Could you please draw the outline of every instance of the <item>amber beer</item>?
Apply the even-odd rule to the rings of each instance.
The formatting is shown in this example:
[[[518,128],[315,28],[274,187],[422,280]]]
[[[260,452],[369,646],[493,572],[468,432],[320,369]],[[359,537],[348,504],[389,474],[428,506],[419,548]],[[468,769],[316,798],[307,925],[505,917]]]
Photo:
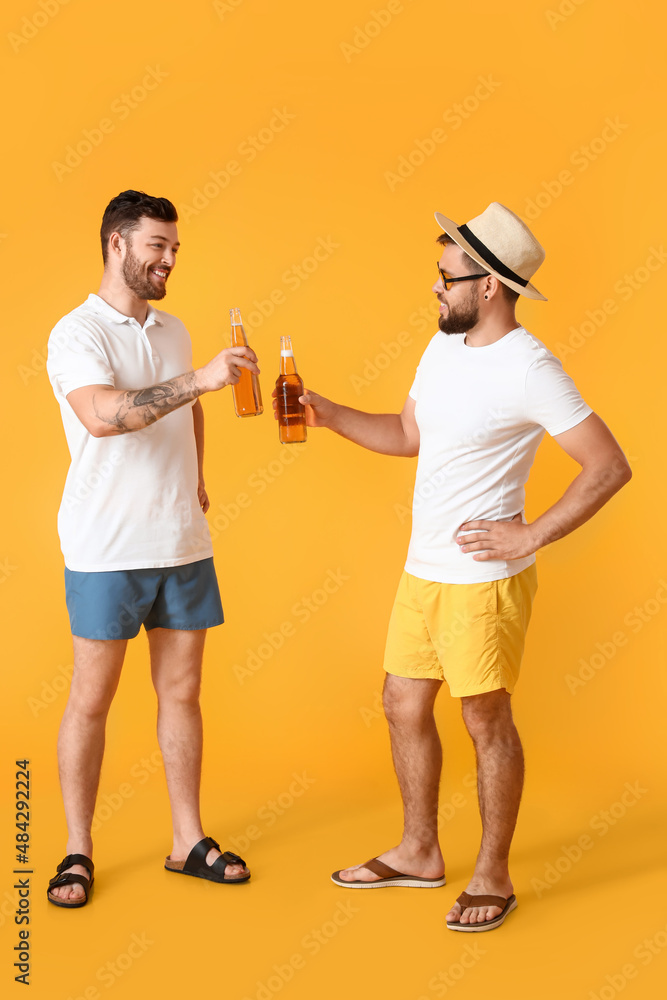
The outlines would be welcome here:
[[[299,402],[299,397],[305,392],[303,382],[297,372],[290,336],[281,336],[281,346],[280,375],[276,382],[277,411],[279,430],[279,438],[281,443],[301,443],[306,441],[307,435],[305,413],[305,406]]]
[[[246,368],[240,368],[241,374],[239,382],[232,386],[235,410],[238,417],[243,417],[253,415],[259,415],[263,413],[263,406],[258,376]],[[231,327],[231,347],[249,347],[242,322],[240,308],[230,309]]]

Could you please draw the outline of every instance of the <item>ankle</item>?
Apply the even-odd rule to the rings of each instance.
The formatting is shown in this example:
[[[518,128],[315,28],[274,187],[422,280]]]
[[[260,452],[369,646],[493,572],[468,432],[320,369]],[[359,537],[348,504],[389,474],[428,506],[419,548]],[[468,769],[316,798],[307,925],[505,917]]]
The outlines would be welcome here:
[[[206,836],[202,830],[192,829],[178,832],[174,831],[173,836],[173,850],[185,851],[189,851]]]
[[[422,858],[441,857],[441,852],[440,847],[437,839],[428,839],[430,840],[408,838],[404,836],[399,845],[398,849],[402,852],[414,857]]]
[[[92,839],[89,837],[73,837],[68,839],[66,847],[66,855],[77,854],[81,854],[92,859],[93,847]]]
[[[495,865],[476,866],[470,881],[476,883],[489,883],[512,884],[510,877],[509,870],[506,864]]]

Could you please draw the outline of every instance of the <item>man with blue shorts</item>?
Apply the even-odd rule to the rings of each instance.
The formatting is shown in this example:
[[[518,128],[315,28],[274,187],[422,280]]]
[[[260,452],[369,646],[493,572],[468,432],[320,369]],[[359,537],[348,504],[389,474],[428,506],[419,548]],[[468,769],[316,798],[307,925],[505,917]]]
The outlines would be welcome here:
[[[68,829],[67,854],[49,884],[48,901],[66,908],[85,906],[94,877],[91,830],[104,748],[106,718],[119,681],[127,643],[144,626],[148,636],[152,677],[158,700],[158,738],[164,763],[173,821],[173,845],[165,869],[218,882],[244,882],[251,876],[243,860],[204,835],[199,810],[202,732],[199,692],[206,630],[224,622],[205,513],[209,505],[203,478],[204,426],[200,395],[238,382],[242,367],[258,373],[256,354],[247,348],[226,348],[203,367],[193,371],[190,337],[181,321],[148,303],[163,298],[179,247],[176,209],[170,201],[130,190],[115,197],[105,209],[101,230],[104,270],[100,289],[55,325],[49,340],[47,371],[61,410],[71,461],[57,522],[65,561],[66,597],[73,637],[74,667],[69,697],[61,725],[58,744],[59,771]]]
[[[530,281],[545,252],[526,225],[508,209],[496,202],[463,227],[436,212],[440,227],[438,277],[433,289],[439,303],[439,329],[425,350],[401,414],[368,414],[333,402],[309,390],[302,397],[309,425],[326,427],[368,449],[388,455],[419,456],[413,504],[412,538],[389,624],[385,656],[384,708],[389,724],[393,758],[403,801],[404,827],[401,843],[367,862],[335,872],[332,880],[343,887],[366,889],[395,886],[429,888],[445,885],[444,864],[436,830],[442,753],[432,708],[443,681],[461,702],[464,722],[475,747],[482,840],[472,877],[447,914],[448,929],[475,933],[498,927],[516,906],[508,859],[523,786],[523,752],[510,707],[537,585],[535,551],[583,525],[631,476],[628,463],[608,428],[585,402],[553,353],[516,321],[515,304],[519,296],[545,298]],[[529,525],[524,515],[525,485],[535,454],[546,430],[582,468],[561,499]]]

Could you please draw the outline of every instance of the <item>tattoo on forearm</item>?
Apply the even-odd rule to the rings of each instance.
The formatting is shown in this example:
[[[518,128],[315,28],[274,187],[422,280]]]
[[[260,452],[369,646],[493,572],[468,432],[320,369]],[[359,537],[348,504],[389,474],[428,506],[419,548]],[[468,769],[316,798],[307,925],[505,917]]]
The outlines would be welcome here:
[[[164,383],[138,391],[134,396],[132,405],[137,406],[147,405],[153,403],[159,404],[164,402],[169,399],[173,399],[176,394],[173,386],[168,383]]]
[[[102,406],[103,398],[93,397],[93,408],[98,419],[115,428],[118,433],[130,432],[148,426],[167,414],[189,402],[195,400],[199,395],[194,372],[189,372],[162,383],[142,389],[124,391],[120,399],[115,401],[110,409]]]

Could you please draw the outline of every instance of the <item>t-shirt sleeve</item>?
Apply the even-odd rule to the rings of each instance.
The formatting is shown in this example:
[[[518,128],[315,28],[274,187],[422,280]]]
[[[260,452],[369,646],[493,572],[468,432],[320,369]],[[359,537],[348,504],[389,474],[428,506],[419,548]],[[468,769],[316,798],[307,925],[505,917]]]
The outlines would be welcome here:
[[[411,387],[408,394],[412,399],[416,401],[418,397],[419,377],[419,365],[416,370],[415,377]]]
[[[572,379],[563,369],[561,362],[553,355],[546,353],[530,366],[526,374],[525,391],[526,413],[529,420],[545,428],[548,433],[553,436],[571,429],[592,413],[592,408],[585,403]]]
[[[92,332],[80,324],[68,322],[55,326],[49,338],[48,347],[47,371],[55,393],[58,398],[64,398],[72,391],[87,385],[103,384],[115,386],[114,374],[107,357],[101,345]]]
[[[424,352],[417,367],[413,383],[409,391],[409,395],[415,402],[418,398],[420,385],[420,373],[431,348],[432,341],[431,341]]]

